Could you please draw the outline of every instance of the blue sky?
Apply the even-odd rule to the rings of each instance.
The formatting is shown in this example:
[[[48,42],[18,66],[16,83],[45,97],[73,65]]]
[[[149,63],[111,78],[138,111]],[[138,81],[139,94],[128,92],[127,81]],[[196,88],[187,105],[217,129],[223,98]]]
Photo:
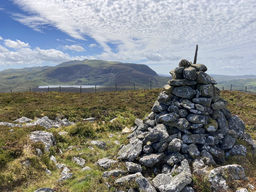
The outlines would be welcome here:
[[[34,66],[55,65],[65,61],[76,59],[99,59],[141,63],[147,64],[159,73],[166,74],[177,65],[180,59],[184,58],[192,60],[196,43],[199,44],[199,53],[198,62],[206,64],[210,73],[232,75],[256,74],[256,63],[255,59],[256,53],[256,0],[227,0],[223,1],[209,0],[142,0],[138,1],[132,0],[76,0],[70,1],[58,0],[2,0],[0,6],[0,69],[29,67]]]

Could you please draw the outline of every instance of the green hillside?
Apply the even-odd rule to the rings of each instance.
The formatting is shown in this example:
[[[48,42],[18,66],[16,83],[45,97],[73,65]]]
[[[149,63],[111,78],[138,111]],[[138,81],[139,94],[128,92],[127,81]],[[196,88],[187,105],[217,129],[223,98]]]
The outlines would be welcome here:
[[[9,92],[10,90],[19,91],[25,91],[29,89],[44,85],[97,85],[112,86],[116,84],[120,86],[131,86],[135,83],[137,87],[148,87],[150,79],[155,87],[160,87],[166,82],[166,78],[158,76],[157,73],[147,66],[142,64],[123,63],[110,61],[94,60],[84,60],[82,61],[72,61],[63,63],[53,67],[37,67],[21,69],[11,69],[0,72],[0,92]]]

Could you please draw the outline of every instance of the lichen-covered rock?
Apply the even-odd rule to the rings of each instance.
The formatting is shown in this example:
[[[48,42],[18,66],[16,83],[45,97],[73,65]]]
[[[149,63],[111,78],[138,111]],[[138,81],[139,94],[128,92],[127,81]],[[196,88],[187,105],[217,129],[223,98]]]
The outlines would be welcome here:
[[[230,135],[226,135],[224,138],[224,140],[223,140],[221,148],[225,150],[231,149],[234,145],[236,141],[236,139]]]
[[[110,168],[112,165],[117,163],[117,161],[112,159],[104,158],[103,159],[99,159],[97,162],[98,165],[103,168],[106,169]]]
[[[178,86],[176,87],[181,86],[190,86],[195,85],[198,83],[195,81],[190,81],[186,79],[173,79],[169,81],[169,84],[172,86]]]
[[[106,147],[106,143],[103,141],[92,140],[91,143],[91,144],[96,146],[101,149],[105,149]]]
[[[240,156],[246,156],[247,150],[245,146],[241,145],[234,145],[231,150],[226,153],[226,156],[237,156],[235,155]]]
[[[158,125],[148,132],[145,137],[143,141],[145,143],[149,142],[148,141],[152,142],[156,142],[160,140],[164,140],[164,139],[168,138],[169,135],[166,129],[165,125],[161,124],[158,124]]]
[[[85,162],[85,160],[83,158],[79,157],[74,157],[72,158],[73,162],[74,162],[78,165],[82,167],[84,166]]]
[[[193,98],[196,94],[196,91],[190,87],[188,86],[181,86],[179,87],[175,87],[172,92],[175,95],[179,97],[189,99]]]
[[[237,134],[238,136],[242,137],[243,133],[244,133],[245,127],[244,123],[237,115],[233,115],[229,121],[228,123],[229,125],[229,129],[234,130]]]
[[[159,190],[159,187],[163,185],[168,185],[172,179],[173,178],[170,173],[166,174],[161,173],[163,174],[158,174],[152,181],[153,185]]]
[[[126,163],[126,167],[129,173],[135,173],[143,171],[142,170],[142,169],[141,165],[140,165],[136,163],[130,162],[126,162],[125,165]]]
[[[156,164],[158,163],[163,159],[164,155],[165,154],[161,153],[159,154],[155,154],[145,155],[140,158],[139,161],[141,164],[147,167],[152,167]]]
[[[200,155],[200,152],[195,144],[190,144],[188,148],[188,152],[190,156],[194,159]]]
[[[209,119],[209,117],[204,115],[189,114],[187,117],[188,121],[192,122],[190,123],[199,124],[207,124]]]
[[[105,177],[117,177],[126,173],[126,172],[120,169],[116,169],[109,171],[105,171],[102,176]]]
[[[231,164],[233,165],[228,165],[215,168],[216,169],[211,170],[208,176],[208,180],[211,184],[213,191],[222,191],[222,190],[226,191],[230,188],[229,187],[227,183],[227,180],[231,181],[236,180],[243,180],[246,178],[244,170],[242,166],[235,164]]]
[[[210,76],[206,73],[202,71],[199,71],[197,74],[197,82],[200,84],[216,84],[216,81]]]
[[[168,152],[171,153],[179,152],[181,149],[181,147],[183,143],[183,141],[177,138],[174,139],[169,143],[168,148]]]
[[[45,146],[45,150],[48,151],[49,151],[50,147],[55,145],[56,143],[56,141],[52,133],[47,132],[43,131],[33,131],[30,135],[30,137],[29,137],[32,142],[42,142]]]
[[[191,143],[198,144],[205,144],[206,139],[206,135],[204,134],[186,134],[182,136],[182,141],[187,144],[193,144]]]
[[[183,77],[188,80],[192,80],[192,81],[197,79],[197,73],[195,68],[193,67],[187,67],[189,68],[185,68],[183,72]]]
[[[188,185],[192,182],[192,177],[188,162],[187,160],[183,160],[181,163],[181,164],[183,171],[177,175],[172,178],[169,183],[169,184],[164,185],[160,185],[158,188],[160,192],[179,192],[181,191]]]
[[[193,67],[198,71],[203,71],[203,72],[207,71],[207,67],[203,64],[191,64],[192,68]]]
[[[118,153],[118,159],[122,160],[126,160],[133,161],[135,159],[141,154],[142,150],[142,146],[143,142],[138,139],[135,139],[133,142],[126,145],[122,147]]]

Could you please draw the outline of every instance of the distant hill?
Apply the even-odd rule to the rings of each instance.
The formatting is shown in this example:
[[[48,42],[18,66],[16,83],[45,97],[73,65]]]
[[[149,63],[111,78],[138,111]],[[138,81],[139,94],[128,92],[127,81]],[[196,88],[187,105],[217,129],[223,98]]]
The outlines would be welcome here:
[[[159,76],[156,72],[146,65],[142,64],[125,63],[108,61],[98,60],[86,60],[80,61],[77,60],[73,61],[65,62],[53,67],[48,66],[42,67],[36,67],[20,69],[11,69],[5,70],[0,72],[0,92],[7,92],[11,90],[20,91],[28,90],[30,88],[37,87],[41,85],[98,85],[113,86],[117,83],[118,86],[131,86],[135,83],[137,87],[149,87],[149,81],[152,81],[153,87],[161,87],[165,82],[166,84],[168,78]]]
[[[245,86],[248,89],[246,90],[255,92],[256,90],[256,75],[251,75],[235,76],[217,75],[212,75],[212,76],[218,83],[218,85],[217,86],[222,89],[224,86],[224,89],[228,89],[229,91],[231,84],[233,90],[245,90]]]

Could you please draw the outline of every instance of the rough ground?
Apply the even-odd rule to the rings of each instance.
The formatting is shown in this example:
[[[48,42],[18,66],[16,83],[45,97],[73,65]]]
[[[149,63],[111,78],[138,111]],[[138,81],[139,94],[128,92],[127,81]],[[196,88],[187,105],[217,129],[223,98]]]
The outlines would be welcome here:
[[[102,158],[107,157],[111,159],[115,157],[121,145],[127,143],[126,135],[121,133],[122,128],[131,127],[136,118],[143,118],[150,110],[160,91],[160,90],[142,90],[138,91],[132,91],[105,93],[87,94],[57,93],[24,93],[0,94],[0,121],[14,123],[13,121],[23,116],[33,119],[39,117],[47,116],[53,121],[56,117],[65,118],[77,124],[58,128],[51,128],[47,130],[39,125],[28,127],[16,127],[0,126],[0,165],[1,169],[0,178],[0,187],[1,191],[34,191],[39,188],[48,187],[60,191],[114,191],[113,187],[109,189],[105,179],[102,178],[105,169],[98,166],[97,161]],[[256,96],[248,93],[224,91],[220,95],[229,102],[228,107],[232,113],[240,116],[244,121],[246,125],[246,129],[255,139],[256,109]],[[246,158],[242,157],[228,160],[227,164],[236,163],[240,164],[244,167],[250,183],[256,186],[255,180],[256,166],[250,151]],[[43,143],[32,143],[28,136],[34,131],[43,131],[52,132],[57,144],[50,147],[49,152],[45,151]],[[209,186],[199,178],[193,178],[193,183],[199,191],[207,191]],[[64,164],[66,166],[59,169],[55,162],[49,159],[53,154],[58,165]],[[110,165],[113,169],[124,169],[125,165],[118,167],[114,163]],[[90,117],[96,117],[95,122],[90,122],[83,120]],[[63,176],[71,177],[66,180],[60,180]],[[107,182],[111,183],[115,180],[110,178]],[[36,149],[40,149],[44,153],[39,156],[40,151]],[[100,142],[94,141],[102,141],[106,143],[105,145]],[[84,164],[80,158],[85,160]],[[232,185],[238,185],[237,182]]]

